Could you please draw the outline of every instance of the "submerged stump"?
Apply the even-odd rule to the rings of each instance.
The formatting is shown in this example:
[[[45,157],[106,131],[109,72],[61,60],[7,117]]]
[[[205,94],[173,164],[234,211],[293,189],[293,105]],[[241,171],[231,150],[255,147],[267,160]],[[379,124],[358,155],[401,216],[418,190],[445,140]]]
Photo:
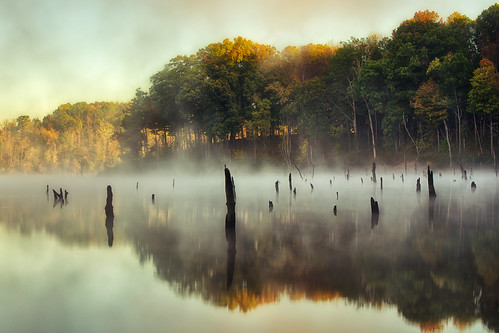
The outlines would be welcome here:
[[[112,202],[113,198],[112,188],[109,184],[107,187],[107,196],[105,209],[106,217],[114,217],[114,214]]]
[[[231,176],[229,169],[225,167],[224,172],[225,170],[225,182],[226,204],[227,208],[226,223],[226,227],[235,227],[235,190],[233,178]]]
[[[434,187],[433,172],[434,171],[431,171],[429,164],[428,167],[428,180],[429,196],[432,197],[436,197],[436,192]]]

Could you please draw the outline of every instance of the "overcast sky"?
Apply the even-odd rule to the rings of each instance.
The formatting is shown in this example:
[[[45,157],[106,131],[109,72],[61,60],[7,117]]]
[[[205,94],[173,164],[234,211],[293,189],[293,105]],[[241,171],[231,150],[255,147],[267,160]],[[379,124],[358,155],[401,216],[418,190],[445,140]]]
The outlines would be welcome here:
[[[486,0],[417,0],[413,1],[391,0],[312,0],[295,2],[286,0],[22,0],[7,0],[0,3],[0,120],[26,115],[40,118],[52,112],[62,103],[105,101],[130,101],[138,87],[148,91],[150,76],[161,70],[170,59],[178,55],[190,55],[210,43],[241,36],[263,44],[269,44],[281,49],[289,45],[304,45],[310,43],[339,43],[352,37],[366,37],[374,32],[386,37],[404,20],[411,18],[416,10],[434,10],[445,19],[455,10],[473,19],[496,1]]]

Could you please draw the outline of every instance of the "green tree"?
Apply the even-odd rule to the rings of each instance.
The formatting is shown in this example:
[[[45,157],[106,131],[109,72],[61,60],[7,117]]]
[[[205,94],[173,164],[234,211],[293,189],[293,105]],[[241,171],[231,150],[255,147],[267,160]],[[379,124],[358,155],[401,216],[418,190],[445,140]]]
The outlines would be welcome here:
[[[473,72],[473,77],[471,80],[471,90],[469,91],[468,104],[469,112],[483,114],[489,118],[490,130],[490,149],[494,162],[494,166],[496,166],[496,161],[493,136],[494,138],[494,124],[499,114],[499,75],[496,71],[493,63],[487,59],[483,59],[480,63],[480,67]]]

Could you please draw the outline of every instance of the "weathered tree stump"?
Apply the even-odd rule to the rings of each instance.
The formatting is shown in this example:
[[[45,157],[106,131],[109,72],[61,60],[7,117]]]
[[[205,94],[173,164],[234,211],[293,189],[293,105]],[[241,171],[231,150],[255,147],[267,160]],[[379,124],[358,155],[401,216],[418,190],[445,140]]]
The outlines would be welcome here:
[[[421,183],[420,178],[417,179],[416,188],[416,192],[420,192],[421,190]]]
[[[371,205],[371,210],[372,214],[379,214],[379,209],[378,202],[373,199],[375,198],[371,197],[370,201]]]
[[[383,190],[383,179],[384,178],[380,177],[380,189]]]
[[[273,202],[269,200],[269,212],[272,212],[273,210]]]
[[[379,216],[379,209],[378,202],[373,199],[375,198],[371,197],[370,199],[371,207],[371,226],[372,230],[377,224],[378,226]]]
[[[288,177],[289,185],[290,193],[292,190],[292,177],[290,172]]]
[[[105,209],[106,217],[114,217],[114,214],[112,202],[113,198],[112,188],[109,184],[107,187],[107,193],[106,204]]]
[[[375,184],[377,182],[376,177],[376,164],[377,163],[373,162],[372,167],[372,180]]]
[[[432,197],[436,197],[436,192],[434,186],[433,175],[433,171],[430,170],[430,166],[428,164],[428,180],[429,196]]]
[[[225,182],[226,204],[227,208],[226,223],[226,228],[235,228],[235,204],[236,206],[235,197],[235,188],[233,179],[231,176],[229,169],[225,167],[224,172],[225,170]]]
[[[279,193],[279,181],[278,179],[275,183],[275,189],[276,193]]]
[[[155,204],[155,194],[152,194],[151,200],[152,198],[152,204]]]
[[[337,216],[337,207],[338,206],[334,205],[333,210],[334,215]]]
[[[472,180],[471,187],[471,191],[474,192],[475,192],[477,187],[475,182],[473,181]]]

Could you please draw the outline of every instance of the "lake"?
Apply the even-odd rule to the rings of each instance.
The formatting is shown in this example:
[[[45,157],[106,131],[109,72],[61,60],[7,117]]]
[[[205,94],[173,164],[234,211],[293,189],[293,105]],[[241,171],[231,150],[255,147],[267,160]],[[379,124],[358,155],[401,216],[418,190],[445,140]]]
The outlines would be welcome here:
[[[236,187],[236,228],[227,229],[223,170],[190,175],[166,172],[153,175],[76,176],[8,175],[0,178],[0,332],[401,332],[439,331],[448,332],[486,332],[499,330],[499,181],[493,173],[477,171],[466,180],[451,171],[435,171],[436,200],[429,200],[427,179],[421,172],[417,175],[380,168],[377,183],[372,183],[366,170],[352,171],[348,181],[343,171],[318,170],[312,180],[301,179],[297,172],[292,173],[296,195],[290,192],[287,173],[279,171],[250,173],[229,165]],[[112,185],[114,218],[105,219],[106,185]],[[52,189],[69,191],[67,202],[55,201]],[[370,208],[371,196],[379,203],[379,218],[373,218]],[[420,176],[423,190],[416,193],[416,180]],[[476,192],[471,189],[472,180],[477,184]],[[280,180],[278,194],[274,184]]]

